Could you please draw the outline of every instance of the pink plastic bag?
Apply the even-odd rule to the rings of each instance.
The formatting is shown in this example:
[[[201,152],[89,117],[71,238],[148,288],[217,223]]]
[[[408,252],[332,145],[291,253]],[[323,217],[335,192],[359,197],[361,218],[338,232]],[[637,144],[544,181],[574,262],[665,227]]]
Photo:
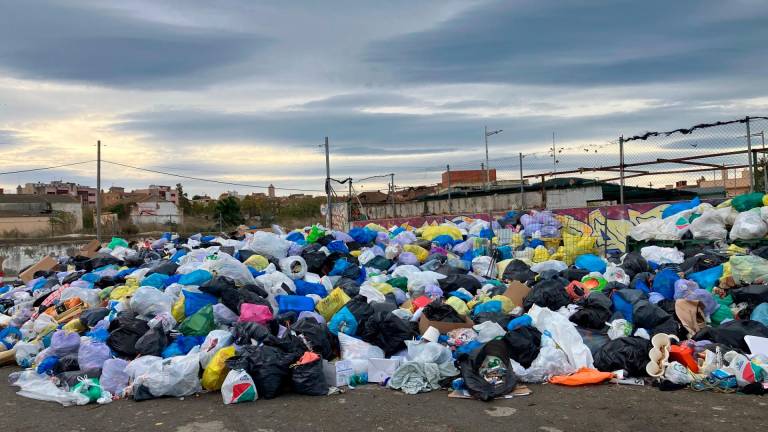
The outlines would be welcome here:
[[[243,303],[240,308],[240,315],[239,322],[255,322],[264,325],[273,318],[272,313],[268,306],[257,304]]]

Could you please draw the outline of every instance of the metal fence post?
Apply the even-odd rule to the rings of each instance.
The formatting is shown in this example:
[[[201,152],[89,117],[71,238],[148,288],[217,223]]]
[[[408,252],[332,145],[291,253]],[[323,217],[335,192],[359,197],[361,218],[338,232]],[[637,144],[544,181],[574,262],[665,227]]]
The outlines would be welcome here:
[[[451,214],[453,213],[452,201],[451,192],[451,176],[450,167],[449,163],[446,167],[447,173],[447,184],[448,206],[448,213]]]
[[[745,119],[746,127],[747,146],[748,154],[749,183],[749,189],[750,193],[754,191],[754,174],[755,172],[753,168],[753,156],[752,151],[751,138],[750,117],[747,115]]]
[[[520,207],[521,211],[525,211],[525,195],[524,188],[523,165],[523,155],[520,151],[519,155],[520,171]]]
[[[622,134],[619,138],[620,171],[620,204],[624,206],[624,189],[625,181],[624,168],[625,164],[624,159],[624,139]]]

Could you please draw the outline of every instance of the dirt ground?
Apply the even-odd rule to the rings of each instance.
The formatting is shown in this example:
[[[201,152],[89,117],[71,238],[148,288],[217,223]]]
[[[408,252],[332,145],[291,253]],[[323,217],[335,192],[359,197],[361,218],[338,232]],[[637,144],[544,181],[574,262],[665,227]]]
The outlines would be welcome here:
[[[63,407],[54,403],[36,401],[16,396],[17,388],[7,385],[7,375],[17,369],[4,367],[0,373],[0,431],[168,431],[176,432],[295,431],[486,431],[507,430],[552,432],[563,431],[614,431],[635,432],[658,431],[757,431],[768,427],[768,398],[735,394],[699,393],[687,390],[666,393],[650,387],[604,385],[591,387],[569,388],[552,385],[531,385],[532,395],[487,403],[471,400],[449,399],[445,390],[412,396],[373,385],[365,386],[327,397],[314,397],[290,395],[238,405],[224,406],[219,393],[211,393],[179,399],[160,399],[142,402],[118,401],[105,406]]]

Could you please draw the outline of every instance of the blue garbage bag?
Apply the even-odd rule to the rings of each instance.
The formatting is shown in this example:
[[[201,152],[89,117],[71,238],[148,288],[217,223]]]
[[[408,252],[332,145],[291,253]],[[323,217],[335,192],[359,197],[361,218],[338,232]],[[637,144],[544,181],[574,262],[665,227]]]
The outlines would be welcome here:
[[[701,201],[699,197],[696,197],[690,201],[682,202],[670,205],[662,212],[662,218],[666,218],[687,210],[694,208],[701,204]]]
[[[605,273],[607,265],[605,261],[601,258],[595,255],[591,254],[585,254],[577,257],[574,264],[577,268],[589,271],[590,272],[594,272]]]
[[[711,291],[722,276],[724,270],[722,264],[702,271],[694,273],[688,274],[688,279],[693,281],[697,283],[701,288],[706,290]]]
[[[497,300],[491,300],[483,303],[477,304],[472,310],[472,315],[476,316],[481,313],[497,313],[502,311],[502,305],[501,301]]]
[[[334,266],[330,272],[329,271],[329,276],[340,276],[348,268],[354,264],[348,262],[346,259],[342,258],[337,260],[334,264]]]
[[[344,254],[348,254],[349,250],[345,243],[341,240],[336,240],[331,242],[326,246],[330,252],[339,252]]]
[[[507,328],[508,331],[512,331],[519,327],[528,327],[533,325],[531,316],[527,314],[522,315],[513,319],[508,323]]]
[[[669,268],[665,268],[658,272],[654,278],[652,286],[652,291],[660,294],[664,296],[664,298],[669,300],[674,299],[674,285],[676,281],[680,279],[680,278],[675,271]]]
[[[460,291],[451,291],[450,293],[449,291],[449,296],[453,296],[458,298],[465,302],[470,302],[473,298],[472,296]]]
[[[212,279],[211,273],[202,269],[198,269],[184,275],[178,280],[181,285],[189,285],[200,286]]]
[[[174,283],[178,283],[182,276],[181,274],[175,274],[170,276],[164,281],[163,286],[164,288],[169,286]]]
[[[753,311],[750,317],[751,320],[758,321],[764,325],[768,326],[768,303],[762,303],[756,307]]]
[[[159,289],[165,287],[165,281],[171,277],[165,274],[158,273],[154,273],[142,279],[141,286],[149,286],[154,287]]]
[[[182,290],[182,294],[184,295],[184,308],[186,317],[190,317],[205,306],[215,304],[218,302],[218,298],[212,295],[205,293],[200,293],[186,290]]]
[[[355,227],[350,230],[348,234],[357,242],[363,245],[369,244],[375,240],[377,235],[377,232],[368,228],[363,228]]]
[[[205,339],[205,336],[191,336],[179,335],[176,339],[163,350],[162,355],[163,358],[186,355],[196,346],[202,345]]]
[[[338,336],[339,332],[352,336],[355,336],[358,325],[358,321],[349,309],[345,306],[335,313],[328,324],[329,331]]]
[[[320,283],[312,283],[299,279],[294,281],[296,289],[296,294],[301,296],[305,296],[309,294],[314,294],[319,296],[323,298],[327,296],[327,291],[324,285]]]
[[[294,242],[304,241],[306,239],[305,238],[302,232],[294,231],[286,236],[286,240]]]
[[[178,249],[170,259],[173,262],[178,264],[179,260],[184,256],[187,254],[187,250],[182,248],[183,249]]]
[[[441,247],[445,247],[448,245],[452,245],[454,241],[453,237],[449,235],[440,235],[432,239],[432,243],[437,245]]]
[[[279,313],[294,311],[298,313],[304,311],[313,311],[315,308],[315,303],[311,298],[298,295],[278,295],[276,297]]]
[[[628,322],[633,323],[633,304],[623,297],[620,292],[614,292],[611,297],[613,309],[616,312],[620,313]]]
[[[98,282],[101,278],[100,274],[94,273],[87,273],[81,277],[81,280],[83,280],[87,282],[94,283]]]

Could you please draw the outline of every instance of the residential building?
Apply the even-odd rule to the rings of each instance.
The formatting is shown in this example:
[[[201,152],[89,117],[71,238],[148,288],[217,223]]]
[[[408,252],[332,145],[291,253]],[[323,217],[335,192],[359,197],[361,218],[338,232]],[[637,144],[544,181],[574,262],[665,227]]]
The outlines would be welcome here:
[[[202,204],[206,205],[210,203],[211,202],[215,201],[213,198],[207,195],[199,196],[200,195],[195,195],[191,201],[196,204]]]
[[[273,184],[270,184],[268,188],[268,196],[271,198],[275,198],[275,188]]]
[[[182,222],[182,216],[177,205],[173,202],[164,200],[151,196],[145,197],[129,202],[130,208],[129,218],[132,223],[138,225],[155,225],[178,224]]]
[[[448,187],[449,182],[452,189],[457,188],[474,187],[483,186],[486,182],[486,170],[450,170],[442,173],[441,187]],[[488,170],[488,181],[492,183],[496,182],[496,168]]]
[[[116,204],[121,200],[123,200],[126,196],[125,188],[121,187],[111,186],[107,192],[102,192],[102,207],[110,207]]]
[[[134,190],[129,194],[132,196],[148,195],[152,197],[171,202],[178,206],[179,200],[177,189],[175,187],[158,185],[151,185],[147,188]]]
[[[721,178],[712,180],[699,179],[696,183],[699,188],[724,188],[726,192],[726,196],[730,198],[735,196],[749,192],[750,182],[750,173],[748,169],[741,170],[739,177],[730,178],[729,169],[721,169]]]
[[[54,195],[58,196],[67,195],[79,198],[82,205],[96,205],[96,188],[81,185],[76,183],[58,180],[47,183],[38,182],[36,183],[27,183],[22,187],[21,185],[17,186],[17,194],[32,195],[45,195],[49,196]]]

